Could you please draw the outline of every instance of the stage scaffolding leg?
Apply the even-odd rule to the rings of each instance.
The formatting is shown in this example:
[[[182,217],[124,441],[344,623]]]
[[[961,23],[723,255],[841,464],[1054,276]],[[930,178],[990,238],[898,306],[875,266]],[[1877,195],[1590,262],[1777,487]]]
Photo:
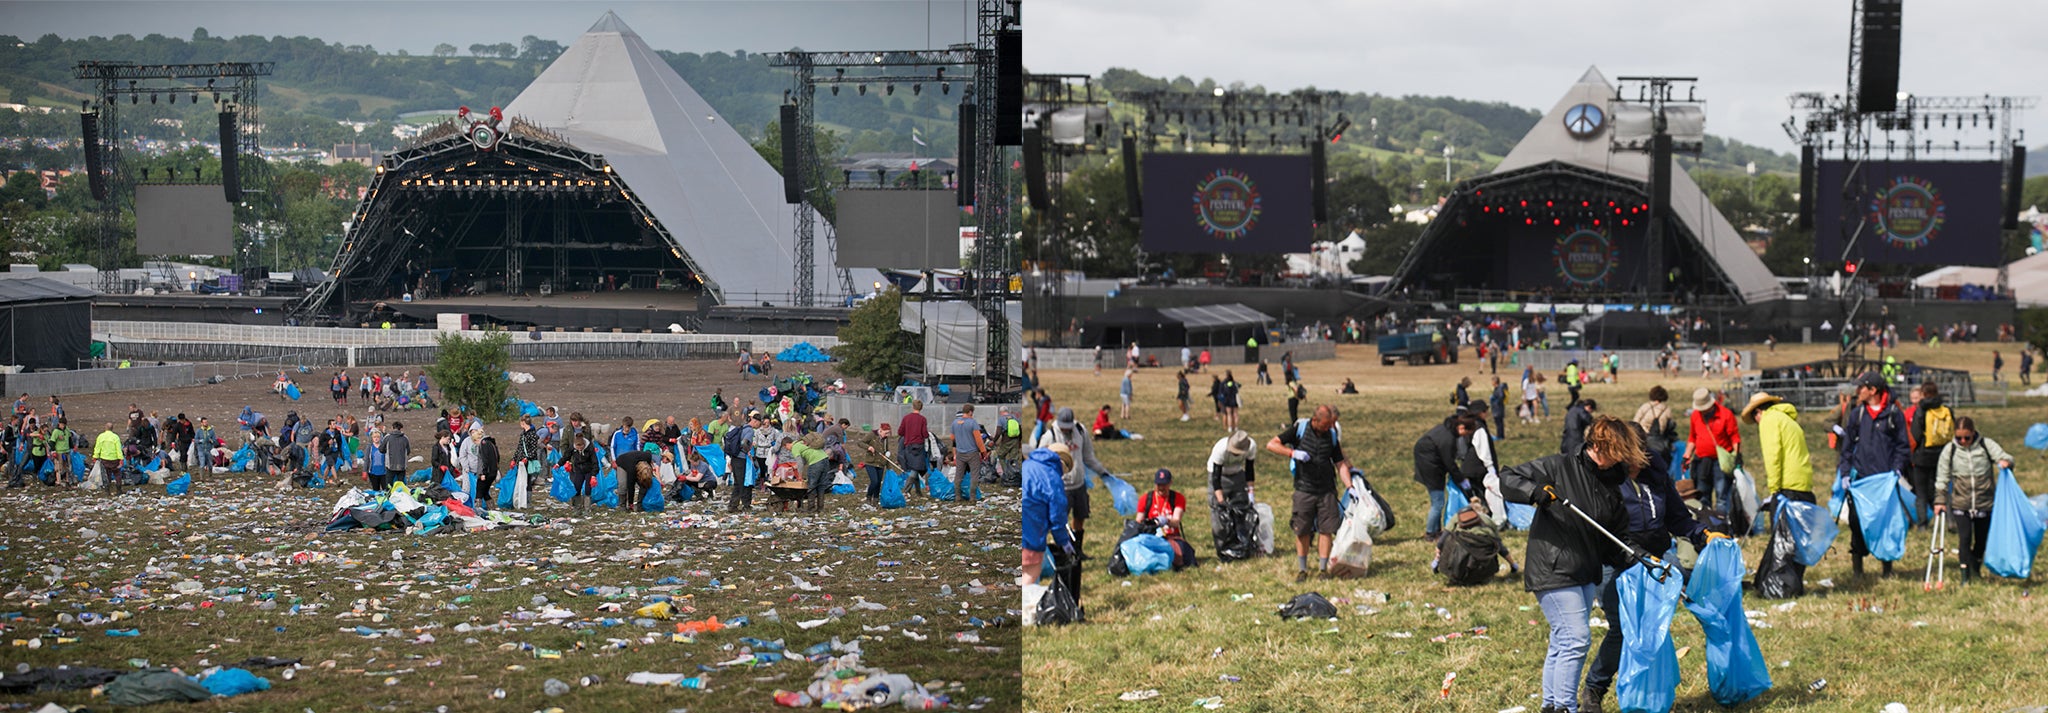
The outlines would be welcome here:
[[[523,253],[521,246],[525,238],[523,229],[525,201],[515,194],[508,202],[504,240],[505,260],[505,290],[507,295],[516,296],[522,291]]]

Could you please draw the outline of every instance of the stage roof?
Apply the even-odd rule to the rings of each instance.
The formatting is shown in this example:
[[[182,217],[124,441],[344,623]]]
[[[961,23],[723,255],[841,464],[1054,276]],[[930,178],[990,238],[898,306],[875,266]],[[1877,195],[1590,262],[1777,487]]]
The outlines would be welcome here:
[[[2014,299],[2019,307],[2048,307],[2048,251],[2014,261],[2006,266],[2007,276],[2006,284],[2012,290]],[[1920,275],[1913,280],[1917,287],[1934,288],[1953,285],[1968,285],[1993,286],[1998,284],[1998,268],[1982,267],[1948,266]]]
[[[1264,325],[1275,321],[1272,317],[1240,304],[1230,304],[1189,307],[1160,308],[1157,312],[1167,320],[1179,322],[1189,330],[1202,330],[1240,326]]]
[[[504,110],[507,116],[516,116],[558,133],[580,149],[602,155],[721,292],[726,302],[735,304],[790,303],[795,287],[794,208],[783,201],[781,175],[621,19],[608,10]],[[820,228],[814,249],[816,292],[821,302],[845,292],[839,282],[828,229]],[[852,285],[867,285],[880,278],[873,270],[853,270]]]
[[[1615,149],[1608,133],[1612,130],[1615,90],[1597,68],[1589,68],[1581,77],[1494,169],[1496,175],[1553,162],[1557,162],[1640,182],[1648,182],[1651,162],[1647,153]],[[1683,167],[1674,162],[1670,192],[1672,212],[1716,262],[1736,288],[1744,303],[1784,298],[1785,291],[1728,220],[1711,203]],[[1579,104],[1592,104],[1604,110],[1609,127],[1586,138],[1574,137],[1565,125],[1565,114]]]
[[[0,305],[13,305],[77,299],[89,299],[96,295],[95,291],[45,277],[30,277],[0,280]]]

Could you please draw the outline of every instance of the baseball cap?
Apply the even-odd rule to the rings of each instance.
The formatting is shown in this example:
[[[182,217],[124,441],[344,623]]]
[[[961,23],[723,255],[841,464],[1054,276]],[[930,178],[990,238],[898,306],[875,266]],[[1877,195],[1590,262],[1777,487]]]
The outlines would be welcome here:
[[[1169,469],[1161,468],[1155,474],[1154,480],[1155,484],[1170,484],[1172,481],[1172,474]]]

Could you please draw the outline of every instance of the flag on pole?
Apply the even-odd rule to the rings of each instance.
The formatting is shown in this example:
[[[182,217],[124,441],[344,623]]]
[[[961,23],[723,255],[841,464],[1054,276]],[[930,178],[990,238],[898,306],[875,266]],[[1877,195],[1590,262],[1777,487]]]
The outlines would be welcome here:
[[[911,138],[914,143],[919,146],[928,146],[922,137],[921,130],[918,126],[913,126],[911,134]]]

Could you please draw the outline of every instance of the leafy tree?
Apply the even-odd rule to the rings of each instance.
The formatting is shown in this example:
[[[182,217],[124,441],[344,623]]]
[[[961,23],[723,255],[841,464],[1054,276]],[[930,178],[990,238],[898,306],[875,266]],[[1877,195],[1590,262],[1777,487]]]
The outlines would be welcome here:
[[[520,48],[519,59],[543,63],[550,62],[560,55],[566,49],[559,43],[552,40],[545,40],[532,35],[522,37]]]
[[[917,350],[916,336],[900,329],[900,314],[904,298],[893,286],[877,296],[863,303],[852,312],[848,325],[839,329],[838,334],[841,344],[831,349],[832,356],[842,361],[841,372],[879,386],[892,386],[904,381],[906,363]]]
[[[480,57],[489,52],[494,52],[494,48],[490,45],[479,43],[474,43],[469,45],[468,49],[472,56]]]
[[[462,406],[486,420],[504,420],[517,411],[509,403],[517,396],[506,374],[511,362],[509,353],[510,335],[502,331],[485,332],[451,332],[438,335],[435,363],[425,368],[431,379],[438,384],[444,405]]]
[[[1362,256],[1348,265],[1354,274],[1365,275],[1392,275],[1419,237],[1426,226],[1402,220],[1392,220],[1368,231],[1361,232],[1361,236],[1367,243]]]
[[[4,185],[0,185],[0,203],[20,203],[30,208],[39,210],[47,205],[48,197],[41,186],[40,178],[33,171],[17,171],[8,177]]]
[[[458,51],[454,45],[447,43],[441,43],[436,45],[433,51],[433,55],[437,57],[453,57]]]

